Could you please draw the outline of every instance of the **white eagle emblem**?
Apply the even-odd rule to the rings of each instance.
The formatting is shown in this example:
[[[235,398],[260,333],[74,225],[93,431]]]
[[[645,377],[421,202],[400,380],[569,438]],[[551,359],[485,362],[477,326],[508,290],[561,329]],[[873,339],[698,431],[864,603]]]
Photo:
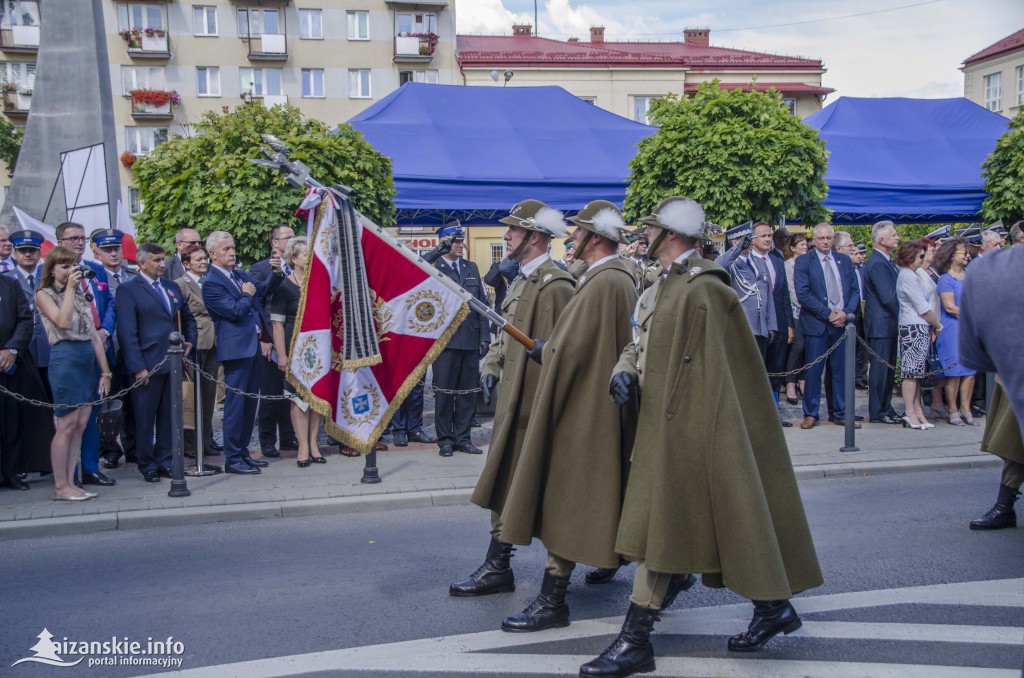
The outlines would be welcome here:
[[[547,274],[543,277],[542,282],[545,283],[549,281],[553,276],[551,273]]]
[[[698,266],[694,266],[689,269],[689,273],[691,277],[696,275],[703,271],[702,267]]]

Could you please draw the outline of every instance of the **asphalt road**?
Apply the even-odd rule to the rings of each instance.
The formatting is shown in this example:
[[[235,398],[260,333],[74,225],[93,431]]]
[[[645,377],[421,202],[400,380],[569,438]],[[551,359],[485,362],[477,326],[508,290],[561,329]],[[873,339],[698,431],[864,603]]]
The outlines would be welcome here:
[[[524,608],[538,591],[545,553],[538,543],[518,551],[513,561],[518,587],[516,593],[475,599],[449,597],[446,586],[477,568],[487,544],[488,516],[476,507],[464,506],[218,524],[22,540],[0,544],[3,598],[0,631],[0,676],[129,676],[166,670],[142,665],[87,667],[90,655],[78,666],[58,669],[18,659],[30,657],[44,627],[59,641],[152,640],[179,642],[181,669],[212,667],[205,675],[276,675],[293,671],[319,675],[564,675],[603,649],[620,625],[631,587],[632,567],[623,570],[611,585],[586,586],[579,567],[569,591],[574,624],[558,633],[508,634],[497,632],[501,619]],[[740,658],[725,652],[725,636],[743,629],[750,604],[727,592],[695,587],[663,618],[655,637],[660,675],[724,675],[727,661],[730,675],[847,675],[837,668],[905,665],[905,671],[848,675],[1010,676],[1021,668],[1024,649],[1024,529],[972,533],[967,522],[993,504],[999,472],[985,469],[804,481],[800,486],[827,582],[794,600],[805,621],[804,631],[772,642],[766,652]],[[281,657],[289,659],[235,668],[222,665]],[[77,653],[62,652],[58,661],[74,662]],[[969,584],[1010,579],[1002,585]]]

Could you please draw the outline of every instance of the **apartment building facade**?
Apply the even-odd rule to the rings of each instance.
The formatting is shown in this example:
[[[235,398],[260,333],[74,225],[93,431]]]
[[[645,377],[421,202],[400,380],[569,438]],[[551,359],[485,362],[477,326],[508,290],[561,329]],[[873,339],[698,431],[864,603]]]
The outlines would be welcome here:
[[[961,68],[964,75],[964,96],[992,111],[1013,119],[1024,105],[1024,29],[1021,29],[965,59]]]

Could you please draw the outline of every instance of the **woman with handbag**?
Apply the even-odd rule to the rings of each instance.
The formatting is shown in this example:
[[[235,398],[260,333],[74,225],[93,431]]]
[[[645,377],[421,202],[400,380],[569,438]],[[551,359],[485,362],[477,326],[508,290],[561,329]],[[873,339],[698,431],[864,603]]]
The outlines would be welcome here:
[[[922,383],[922,387],[931,390],[931,398],[929,418],[946,419],[947,415],[943,403],[943,388],[945,381],[941,373],[942,366],[933,340],[930,346],[930,351],[926,367],[931,376]],[[920,239],[926,245],[924,264],[916,270],[928,293],[928,297],[935,316],[941,318],[941,303],[938,296],[937,287],[939,275],[934,268],[934,258],[938,243],[928,237]]]
[[[111,375],[103,343],[96,330],[88,293],[81,291],[82,271],[77,265],[78,254],[59,245],[47,255],[35,299],[51,350],[48,374],[55,404],[62,406],[55,410],[56,430],[51,446],[51,459],[55,489],[54,500],[81,501],[98,496],[73,485],[73,475],[81,453],[82,438],[91,413],[91,405],[74,409],[70,406],[90,401],[96,392],[103,398],[109,392]],[[96,365],[101,369],[98,386],[96,382]]]
[[[900,268],[896,287],[900,310],[899,314],[898,335],[902,383],[901,387],[906,414],[902,417],[904,427],[922,430],[935,427],[925,417],[922,406],[920,381],[924,377],[931,339],[943,329],[931,306],[926,287],[917,272],[924,262],[926,246],[921,240],[913,240],[903,244],[895,254],[894,261]]]

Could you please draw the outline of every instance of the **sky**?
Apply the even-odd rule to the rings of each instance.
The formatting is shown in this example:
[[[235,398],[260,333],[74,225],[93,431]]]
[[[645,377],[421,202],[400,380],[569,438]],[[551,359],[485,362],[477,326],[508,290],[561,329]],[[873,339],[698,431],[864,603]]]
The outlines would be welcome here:
[[[1024,27],[1024,0],[682,0],[537,0],[540,36],[562,40],[575,36],[588,41],[590,26],[604,26],[606,41],[626,40],[643,41],[681,40],[684,28],[709,28],[711,45],[822,59],[826,70],[822,84],[838,90],[826,100],[832,102],[839,96],[940,98],[963,96],[963,76],[959,68],[965,58]],[[534,0],[458,0],[455,8],[458,34],[509,35],[513,23],[534,23]]]

